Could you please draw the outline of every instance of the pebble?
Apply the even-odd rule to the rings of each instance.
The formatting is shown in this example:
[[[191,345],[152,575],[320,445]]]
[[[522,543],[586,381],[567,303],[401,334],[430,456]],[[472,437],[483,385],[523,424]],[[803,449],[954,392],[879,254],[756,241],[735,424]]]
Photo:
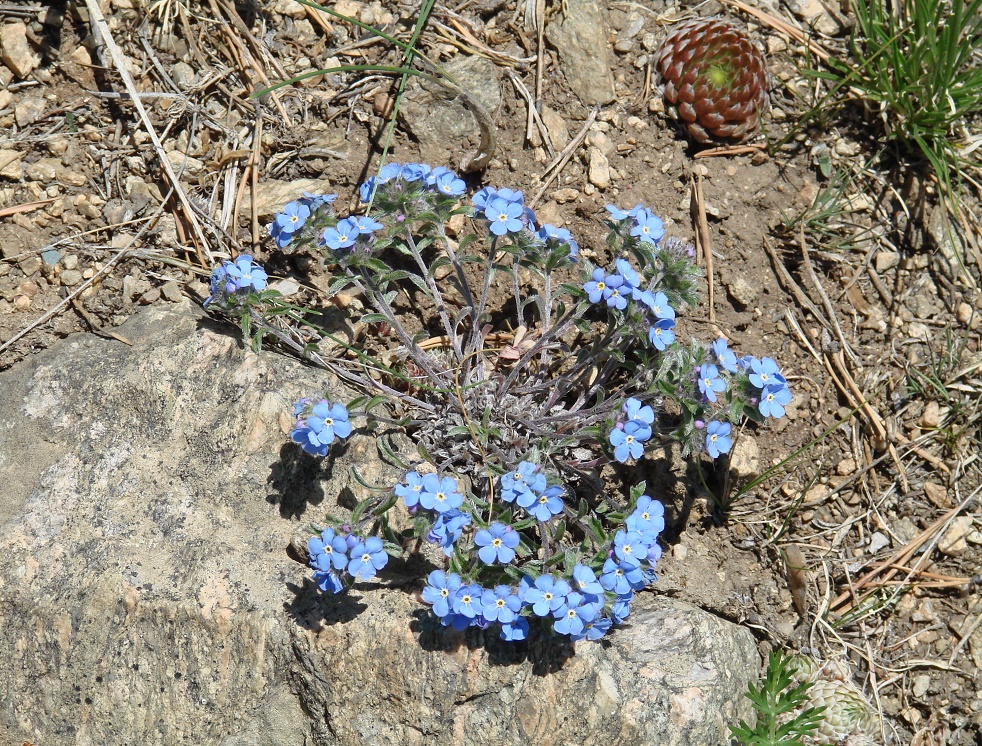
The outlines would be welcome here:
[[[683,561],[687,558],[688,550],[686,546],[682,544],[678,544],[673,547],[673,558],[679,561]]]
[[[944,535],[938,543],[938,549],[944,554],[951,556],[956,556],[962,554],[967,548],[966,536],[973,530],[974,519],[970,516],[959,516],[953,520]]]
[[[73,270],[77,268],[78,264],[78,256],[73,254],[69,254],[64,257],[62,261],[62,265],[63,269],[68,270]]]
[[[13,150],[0,149],[0,177],[15,181],[20,181],[23,177],[23,165],[21,159],[23,154],[19,151]]]
[[[730,296],[734,302],[743,308],[751,307],[758,298],[758,292],[756,288],[739,274],[733,273],[725,273],[725,275],[721,278]]]
[[[738,479],[757,477],[759,473],[760,455],[759,446],[753,437],[745,433],[736,442],[730,455],[729,467],[732,475]]]
[[[936,507],[942,509],[948,509],[951,505],[947,491],[942,485],[931,482],[926,482],[923,487],[927,499]]]
[[[580,193],[577,189],[571,188],[563,188],[552,192],[550,196],[557,204],[563,204],[574,201],[579,197]]]
[[[588,178],[590,183],[600,189],[605,189],[609,186],[611,177],[609,162],[607,158],[601,150],[595,147],[591,147],[588,151]]]
[[[882,273],[887,271],[898,265],[900,260],[900,254],[896,252],[886,251],[880,251],[876,253],[875,262],[875,268],[878,273]]]
[[[772,35],[767,38],[766,46],[769,54],[775,54],[787,50],[787,42],[780,35]]]
[[[931,683],[930,675],[922,674],[914,677],[912,687],[912,693],[915,698],[922,698],[927,692]]]
[[[543,104],[541,114],[542,121],[545,126],[554,149],[560,151],[565,148],[570,141],[570,135],[565,121],[559,112]]]
[[[0,59],[19,79],[26,79],[34,69],[40,65],[41,59],[32,49],[27,39],[27,27],[22,21],[0,26]]]
[[[605,133],[598,131],[591,131],[587,136],[586,141],[588,145],[601,151],[604,156],[609,157],[615,153],[616,149],[616,145]]]
[[[58,251],[54,249],[50,249],[41,253],[41,259],[46,265],[53,266],[57,264],[62,258],[62,254]]]
[[[836,473],[841,476],[847,476],[853,474],[857,468],[857,464],[854,458],[845,458],[840,460],[836,467]]]
[[[858,155],[861,149],[860,145],[852,141],[841,139],[835,142],[834,150],[837,154],[846,157],[850,157]]]
[[[3,89],[0,92],[0,111],[5,110],[12,100],[12,94],[9,90]]]
[[[180,282],[173,280],[167,282],[162,286],[161,291],[162,294],[165,299],[171,302],[180,302],[183,296],[181,290]]]
[[[823,502],[830,495],[830,490],[827,485],[818,484],[809,489],[805,494],[803,503],[816,503]]]
[[[47,107],[47,102],[42,97],[24,97],[15,107],[15,119],[19,127],[25,127],[39,120]]]
[[[926,429],[936,429],[940,427],[946,418],[949,411],[947,407],[941,407],[939,403],[935,401],[929,401],[925,406],[922,414],[919,420],[919,427]]]
[[[143,305],[148,305],[157,302],[161,296],[161,292],[159,287],[153,287],[142,295],[139,299],[139,303]]]
[[[61,284],[67,287],[71,287],[78,284],[82,281],[82,274],[77,270],[66,270],[61,273],[59,280]]]
[[[171,69],[171,76],[179,89],[184,90],[188,90],[194,83],[196,77],[194,69],[188,64],[184,62],[177,62]]]
[[[15,297],[13,301],[14,308],[17,310],[27,310],[31,306],[32,300],[30,296],[24,295],[22,294]]]
[[[982,322],[982,313],[975,311],[971,305],[965,302],[960,302],[956,309],[956,319],[962,324],[969,327],[971,330],[975,330]]]
[[[18,265],[25,276],[29,277],[39,270],[42,264],[42,260],[38,257],[33,255],[25,258],[18,262]]]
[[[890,545],[890,541],[888,537],[881,532],[877,531],[871,535],[868,548],[869,553],[874,554],[878,553],[882,549],[886,548]]]
[[[912,613],[910,618],[915,622],[932,622],[936,620],[937,616],[937,612],[932,601],[928,598],[924,598],[919,603]]]

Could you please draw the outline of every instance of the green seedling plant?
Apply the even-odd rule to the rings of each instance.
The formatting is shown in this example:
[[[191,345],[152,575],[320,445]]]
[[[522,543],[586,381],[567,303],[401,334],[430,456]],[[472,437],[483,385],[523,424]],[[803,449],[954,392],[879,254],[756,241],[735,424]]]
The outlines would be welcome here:
[[[759,686],[749,685],[746,696],[751,700],[756,714],[755,724],[751,726],[741,719],[739,726],[730,726],[731,735],[744,746],[805,746],[805,739],[821,726],[824,707],[809,707],[808,691],[813,685],[808,682],[795,682],[793,657],[774,650],[769,656],[765,677]]]

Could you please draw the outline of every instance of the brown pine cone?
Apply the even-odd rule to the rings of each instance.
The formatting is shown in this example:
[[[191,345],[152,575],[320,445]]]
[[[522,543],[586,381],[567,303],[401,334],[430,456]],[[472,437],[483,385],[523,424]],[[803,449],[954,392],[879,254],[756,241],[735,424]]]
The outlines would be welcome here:
[[[768,77],[764,57],[746,35],[726,22],[711,19],[684,22],[662,43],[655,55],[654,64],[665,80],[665,100],[676,109],[691,135],[698,143],[709,143],[712,137],[742,141],[758,132],[762,111],[768,106]]]

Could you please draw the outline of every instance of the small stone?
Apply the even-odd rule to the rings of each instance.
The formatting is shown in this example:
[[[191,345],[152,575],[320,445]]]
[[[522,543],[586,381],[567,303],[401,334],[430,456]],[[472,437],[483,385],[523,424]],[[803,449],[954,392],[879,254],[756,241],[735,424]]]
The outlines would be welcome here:
[[[754,438],[745,432],[735,443],[730,454],[729,468],[732,476],[738,479],[750,479],[755,477],[759,474],[760,464],[760,454],[759,447]]]
[[[32,49],[27,39],[27,26],[21,22],[0,26],[0,59],[19,79],[26,79],[34,69],[40,65],[41,59]]]
[[[937,612],[932,601],[928,598],[924,598],[919,603],[912,613],[910,618],[915,622],[934,622],[937,618]]]
[[[0,112],[8,107],[12,100],[12,94],[9,90],[5,89],[0,89]]]
[[[768,53],[773,55],[786,50],[787,48],[787,42],[780,36],[776,35],[768,36],[766,44]]]
[[[38,97],[24,97],[15,107],[15,119],[19,127],[25,127],[39,120],[47,108],[47,103],[44,98]]]
[[[915,524],[911,521],[909,517],[905,516],[895,522],[892,527],[894,535],[905,544],[909,543],[919,534],[919,530]]]
[[[884,533],[877,531],[871,535],[868,548],[869,553],[874,554],[878,553],[882,549],[888,547],[890,544],[890,540]]]
[[[302,286],[294,280],[287,278],[270,283],[267,287],[279,291],[283,297],[288,297],[298,292]],[[446,266],[440,269],[446,269],[452,272],[452,267]],[[164,288],[166,298],[166,284]],[[435,276],[440,274],[439,269]],[[442,278],[437,276],[438,280]]]
[[[896,252],[886,251],[878,251],[875,257],[875,268],[878,273],[883,273],[897,266],[900,260],[900,254]]]
[[[613,49],[617,52],[623,54],[630,52],[633,46],[633,40],[629,39],[620,39],[613,45]]]
[[[982,322],[982,313],[975,311],[971,305],[962,301],[956,308],[956,319],[963,325],[968,326],[971,330],[975,330]]]
[[[41,259],[46,265],[53,266],[57,264],[62,259],[62,254],[58,251],[54,249],[49,249],[41,253]]]
[[[973,530],[974,521],[971,516],[959,516],[952,521],[948,529],[937,545],[940,552],[949,556],[956,556],[962,554],[967,548],[966,536]]]
[[[171,280],[164,284],[161,289],[161,293],[166,300],[172,302],[180,302],[183,296],[181,290],[181,285],[177,281]]]
[[[153,287],[142,295],[141,295],[138,302],[142,305],[148,305],[159,301],[161,294],[160,287]]]
[[[167,158],[175,172],[179,175],[190,176],[198,175],[204,171],[204,163],[200,160],[186,155],[182,152],[177,150],[172,150],[166,153]]]
[[[806,492],[804,496],[804,503],[813,504],[820,503],[827,499],[831,491],[827,485],[818,484],[815,485]]]
[[[927,693],[931,683],[930,675],[922,674],[914,677],[912,685],[912,693],[914,697],[920,699]]]
[[[978,546],[978,545],[982,545],[982,532],[976,530],[972,530],[966,537],[966,541],[971,544]]]
[[[907,334],[910,338],[925,341],[929,341],[931,337],[930,329],[924,324],[920,322],[911,322],[907,325],[906,330]]]
[[[758,298],[758,290],[746,280],[741,274],[725,271],[722,275],[721,279],[728,292],[731,299],[741,308],[747,308],[753,305]]]
[[[924,429],[937,429],[942,425],[949,411],[947,407],[942,407],[938,402],[931,400],[925,406],[919,422],[919,426]]]
[[[171,69],[171,76],[177,86],[180,90],[188,90],[194,83],[196,75],[194,69],[188,64],[184,62],[177,62]]]
[[[601,6],[596,0],[568,0],[565,4],[566,13],[553,15],[546,24],[545,33],[550,43],[557,51],[562,72],[570,88],[584,105],[607,104],[615,99],[614,79],[611,69],[608,41],[609,32]]]
[[[608,158],[616,152],[616,144],[604,132],[598,131],[591,131],[587,136],[586,141],[588,146],[598,149]]]
[[[836,473],[841,476],[846,476],[851,475],[857,470],[857,464],[854,458],[843,458],[836,466]]]
[[[834,150],[839,155],[847,157],[857,156],[861,149],[859,144],[849,140],[841,139],[835,142]]]
[[[686,546],[682,544],[678,544],[673,547],[673,558],[679,561],[683,561],[687,558],[688,550]]]
[[[78,256],[73,254],[69,254],[64,257],[62,261],[62,265],[63,269],[69,270],[73,270],[77,268],[78,264]]]
[[[26,178],[47,184],[55,180],[57,173],[57,169],[51,162],[52,159],[44,159],[25,165],[24,171]]]
[[[46,146],[49,152],[52,156],[59,157],[65,154],[69,147],[69,142],[67,138],[57,137],[47,141]]]
[[[789,6],[792,12],[800,19],[826,36],[837,35],[839,31],[839,25],[829,13],[820,0],[791,0]]]
[[[19,267],[25,276],[29,277],[41,269],[42,263],[41,259],[37,256],[31,255],[17,262]]]
[[[15,296],[13,303],[14,308],[21,311],[26,310],[31,306],[32,301],[31,297],[23,294]]]
[[[23,177],[23,165],[21,160],[23,155],[20,151],[0,149],[0,177],[14,181],[20,181]]]
[[[88,66],[92,65],[92,60],[91,53],[82,45],[78,46],[72,51],[70,56],[73,61],[82,66]]]
[[[588,178],[590,183],[600,189],[606,189],[610,183],[610,168],[608,160],[601,150],[595,147],[591,147],[588,151]]]
[[[930,482],[926,482],[923,487],[926,497],[931,504],[940,509],[947,509],[951,507],[951,503],[946,489],[940,484]]]
[[[565,188],[554,191],[550,196],[557,204],[563,204],[574,201],[580,196],[580,192],[576,189],[572,188]]]
[[[79,284],[82,280],[82,274],[77,270],[66,270],[61,273],[59,280],[63,286],[70,287]]]

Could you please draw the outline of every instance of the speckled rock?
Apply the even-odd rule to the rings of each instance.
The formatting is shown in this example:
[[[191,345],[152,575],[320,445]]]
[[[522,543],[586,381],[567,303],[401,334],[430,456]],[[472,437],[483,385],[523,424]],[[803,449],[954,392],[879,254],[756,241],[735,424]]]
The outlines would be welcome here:
[[[270,351],[257,356],[240,345],[233,326],[217,324],[184,302],[147,308],[117,330],[133,344],[78,334],[0,374],[0,544],[0,742],[57,744],[189,744],[322,746],[368,744],[630,744],[711,745],[728,743],[726,725],[748,715],[744,693],[760,662],[750,633],[684,602],[646,593],[636,602],[630,624],[612,635],[608,643],[558,647],[541,640],[515,647],[471,629],[467,634],[446,633],[431,621],[412,594],[421,584],[418,569],[393,560],[380,580],[358,585],[348,597],[323,598],[285,548],[307,525],[367,494],[349,472],[353,463],[368,483],[393,483],[398,476],[377,458],[375,439],[358,430],[330,460],[319,464],[286,442],[291,402],[302,395],[348,396],[323,374]]]

